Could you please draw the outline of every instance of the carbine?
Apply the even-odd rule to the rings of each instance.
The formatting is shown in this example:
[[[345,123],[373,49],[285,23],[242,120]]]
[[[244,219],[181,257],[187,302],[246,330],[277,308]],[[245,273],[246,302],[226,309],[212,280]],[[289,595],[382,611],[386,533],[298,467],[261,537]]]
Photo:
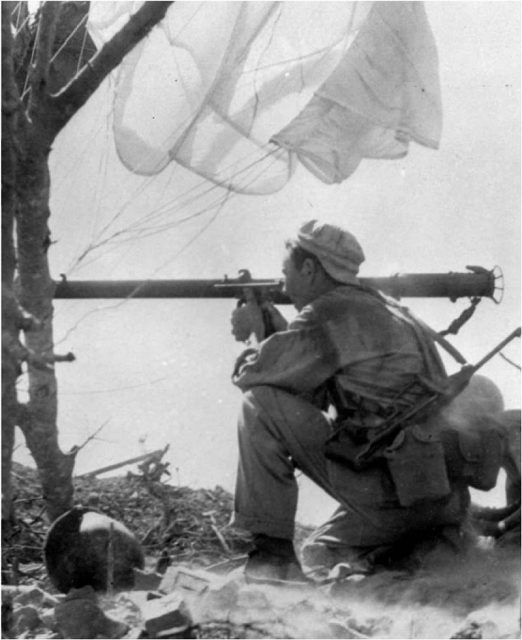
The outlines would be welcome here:
[[[339,446],[335,441],[341,430],[350,433],[350,418],[341,421],[340,425],[327,444],[326,449],[326,454],[330,459],[348,464],[352,468],[358,470],[367,468],[375,459],[377,453],[392,442],[399,433],[413,424],[417,424],[447,405],[465,389],[474,374],[495,355],[501,351],[505,346],[515,338],[521,336],[520,326],[510,334],[488,353],[475,365],[466,364],[456,373],[448,377],[443,387],[437,390],[432,387],[431,392],[426,394],[419,402],[410,407],[396,413],[386,420],[375,437],[370,442],[358,445],[354,442],[347,446]]]

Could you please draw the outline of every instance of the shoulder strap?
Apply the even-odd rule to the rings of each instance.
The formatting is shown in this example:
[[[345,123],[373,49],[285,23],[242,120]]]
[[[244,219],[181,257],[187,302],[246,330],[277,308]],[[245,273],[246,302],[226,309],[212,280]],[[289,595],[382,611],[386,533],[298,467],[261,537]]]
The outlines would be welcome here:
[[[385,305],[400,311],[415,325],[419,327],[424,331],[461,365],[467,364],[466,360],[460,352],[439,333],[433,329],[422,320],[413,314],[408,308],[401,305],[394,299],[387,296],[377,290],[367,287],[360,286],[360,288],[380,299]]]

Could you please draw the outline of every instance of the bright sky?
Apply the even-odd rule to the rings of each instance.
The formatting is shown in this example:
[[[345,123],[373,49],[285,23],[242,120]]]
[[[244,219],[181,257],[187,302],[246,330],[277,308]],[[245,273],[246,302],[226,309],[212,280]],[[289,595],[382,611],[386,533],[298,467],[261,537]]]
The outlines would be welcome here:
[[[65,271],[71,278],[219,277],[236,274],[239,268],[249,268],[255,277],[279,277],[283,243],[306,218],[319,217],[346,225],[359,239],[368,257],[360,275],[391,275],[397,272],[435,272],[464,271],[467,265],[502,266],[506,280],[505,298],[499,307],[486,299],[454,343],[474,362],[520,323],[520,27],[521,5],[517,2],[427,2],[427,12],[439,49],[444,123],[441,148],[437,152],[413,145],[406,159],[391,161],[366,160],[342,185],[326,186],[301,167],[283,191],[269,196],[232,196],[206,230],[215,210],[186,224],[132,243],[117,243],[85,260],[82,268],[70,270],[71,264],[85,248],[94,230],[102,227],[108,217],[121,210],[124,218],[129,210],[147,212],[169,201],[173,212],[180,203],[173,200],[193,186],[199,194],[209,186],[180,167],[149,180],[135,177],[117,163],[107,125],[108,95],[102,89],[56,141],[52,157],[52,231],[55,244],[51,253],[53,276]],[[465,307],[465,302],[422,300],[410,305],[438,330],[445,327]],[[519,406],[520,373],[499,358],[485,372],[500,383],[511,406]],[[518,345],[512,345],[505,353],[520,363]],[[124,202],[133,204],[122,210]]]

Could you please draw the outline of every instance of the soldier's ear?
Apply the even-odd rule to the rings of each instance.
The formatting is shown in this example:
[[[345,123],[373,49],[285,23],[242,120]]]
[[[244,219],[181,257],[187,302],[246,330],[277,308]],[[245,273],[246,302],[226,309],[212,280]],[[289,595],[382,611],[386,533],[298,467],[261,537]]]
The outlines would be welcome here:
[[[301,274],[310,277],[316,274],[317,268],[316,262],[310,258],[305,258],[302,265],[301,270]]]

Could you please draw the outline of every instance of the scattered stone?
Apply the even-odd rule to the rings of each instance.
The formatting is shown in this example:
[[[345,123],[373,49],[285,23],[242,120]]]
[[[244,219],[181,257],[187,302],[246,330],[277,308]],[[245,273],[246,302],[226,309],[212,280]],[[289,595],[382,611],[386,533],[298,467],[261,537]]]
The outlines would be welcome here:
[[[130,605],[134,607],[141,612],[146,605],[150,597],[151,592],[145,591],[141,591],[133,590],[126,592],[120,593],[119,597],[124,599],[128,601]],[[163,597],[163,594],[158,594],[162,597]]]
[[[194,594],[202,594],[216,578],[207,572],[203,571],[191,571],[184,568],[176,567],[169,567],[163,576],[159,586],[159,590],[164,593],[170,593],[176,590],[180,590]]]
[[[486,612],[478,611],[474,611],[468,615],[463,625],[451,638],[496,638],[501,637],[498,626],[491,620],[487,618]]]
[[[232,624],[243,625],[265,623],[274,620],[275,616],[269,600],[264,592],[254,587],[247,587],[242,589],[238,592],[234,608],[231,610],[229,619]]]
[[[150,638],[166,638],[181,637],[176,635],[187,631],[192,623],[191,615],[181,595],[176,593],[172,593],[157,599],[150,600],[142,610],[146,632]]]
[[[49,606],[55,607],[59,600],[43,590],[37,587],[33,587],[29,589],[21,591],[13,598],[13,606],[22,605],[20,606],[31,605],[36,607]]]
[[[2,597],[2,603],[10,602],[14,605],[26,605],[31,604],[37,606],[54,606],[60,601],[61,596],[55,597],[38,587],[21,585],[17,586],[9,585],[2,585],[1,589]]]
[[[12,614],[12,628],[15,636],[32,631],[42,624],[40,617],[36,608],[32,606],[27,605],[14,610]]]
[[[289,619],[286,624],[287,631],[288,635],[286,637],[306,639],[316,639],[331,640],[332,636],[331,631],[328,624],[316,616],[314,612],[310,612],[307,616],[304,615],[297,619]]]
[[[270,603],[264,592],[254,587],[247,587],[239,591],[236,603],[237,607],[249,609],[266,609],[270,607]]]
[[[151,572],[145,571],[134,567],[134,589],[137,590],[154,591],[158,590],[162,581],[163,577],[160,573],[155,572]]]
[[[58,631],[58,628],[55,615],[54,609],[44,609],[40,614],[40,618],[43,625],[47,628],[53,631]]]
[[[194,615],[198,617],[198,621],[227,621],[231,611],[235,606],[240,589],[240,583],[237,579],[233,578],[228,580],[221,580],[210,585],[208,589],[199,600],[197,609],[193,610]]]
[[[383,637],[388,636],[391,632],[394,622],[389,616],[382,616],[373,620],[372,625],[372,635],[377,637],[381,636]]]
[[[349,617],[346,622],[347,626],[353,631],[360,634],[359,637],[368,637],[372,635],[374,626],[374,618],[366,619],[364,622],[353,617]]]
[[[340,640],[345,639],[362,638],[366,638],[367,636],[352,629],[344,624],[339,620],[330,620],[328,623],[328,627],[332,638],[338,639]]]
[[[342,562],[335,565],[329,572],[327,576],[327,581],[337,582],[345,580],[352,577],[360,579],[371,572],[368,565],[361,562],[357,563],[353,562],[353,563]]]
[[[72,589],[67,595],[64,601],[56,606],[54,611],[57,627],[62,637],[71,639],[114,638],[122,638],[129,629],[128,625],[106,615],[99,606],[96,600],[96,595],[92,587],[84,587],[80,589]]]

